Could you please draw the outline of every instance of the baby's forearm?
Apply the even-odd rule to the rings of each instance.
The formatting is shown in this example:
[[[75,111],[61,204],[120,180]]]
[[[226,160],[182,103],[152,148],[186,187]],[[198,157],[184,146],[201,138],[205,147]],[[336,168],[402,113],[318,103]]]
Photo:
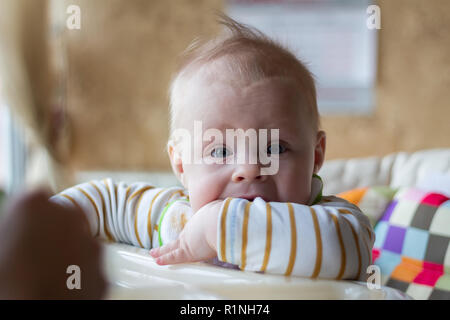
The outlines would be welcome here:
[[[52,197],[51,201],[64,206],[76,206],[84,212],[90,225],[92,234],[106,240],[121,242],[148,249],[158,245],[159,228],[158,223],[165,207],[170,203],[178,199],[187,199],[183,189],[179,187],[165,188],[158,188],[146,183],[139,183],[127,184],[123,182],[115,183],[110,179],[99,181],[92,181],[71,187]]]
[[[367,218],[360,212],[358,208],[332,198],[331,202],[321,205],[309,206],[292,203],[266,202],[261,199],[252,202],[242,199],[232,199],[225,202],[219,218],[217,230],[217,250],[219,260],[237,265],[242,269],[247,270],[299,276],[339,279],[359,279],[363,277],[367,267],[371,262],[371,254],[374,238],[373,232]]]

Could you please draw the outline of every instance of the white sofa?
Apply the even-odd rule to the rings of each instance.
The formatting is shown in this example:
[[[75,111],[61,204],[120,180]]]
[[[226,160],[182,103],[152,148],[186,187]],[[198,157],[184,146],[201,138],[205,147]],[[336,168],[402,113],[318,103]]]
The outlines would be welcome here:
[[[359,187],[376,186],[389,186],[394,188],[401,187],[415,186],[445,193],[450,193],[449,177],[450,173],[450,148],[443,148],[441,149],[433,149],[420,151],[412,153],[401,152],[392,154],[382,157],[376,157],[335,160],[326,162],[319,173],[322,177],[324,181],[324,194],[335,194],[355,188]]]
[[[222,268],[204,263],[196,263],[167,266],[158,266],[146,250],[124,244],[110,243],[105,245],[105,266],[108,278],[111,285],[107,298],[112,299],[409,299],[410,297],[399,291],[386,287],[379,289],[368,289],[367,284],[362,282],[350,281],[315,280],[303,278],[262,274]],[[450,193],[450,149],[435,149],[412,153],[397,153],[382,157],[374,157],[358,159],[336,160],[326,162],[320,173],[324,181],[324,194],[333,194],[359,187],[379,185],[386,185],[394,187],[422,185],[438,191]],[[107,177],[123,181],[149,181],[160,186],[169,186],[177,183],[172,173],[123,172],[80,172],[77,178],[78,182]]]

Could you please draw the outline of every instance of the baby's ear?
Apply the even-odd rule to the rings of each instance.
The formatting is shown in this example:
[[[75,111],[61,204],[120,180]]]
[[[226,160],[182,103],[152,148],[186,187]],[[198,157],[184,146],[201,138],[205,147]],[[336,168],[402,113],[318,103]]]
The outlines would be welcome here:
[[[167,149],[172,169],[175,175],[182,184],[184,184],[183,173],[184,173],[182,160],[182,156],[180,151],[178,147],[177,149],[173,140],[169,140],[167,144]]]
[[[325,132],[320,130],[317,134],[316,139],[316,143],[314,153],[314,173],[318,173],[323,164],[325,158],[326,140],[326,134]]]

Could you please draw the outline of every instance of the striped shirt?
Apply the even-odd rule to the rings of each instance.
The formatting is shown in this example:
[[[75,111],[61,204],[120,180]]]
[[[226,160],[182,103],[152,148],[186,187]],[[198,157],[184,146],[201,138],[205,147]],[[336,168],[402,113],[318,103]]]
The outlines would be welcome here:
[[[367,217],[355,206],[342,199],[332,196],[326,196],[318,203],[311,206],[293,203],[267,202],[258,197],[252,202],[244,199],[234,198],[227,198],[224,203],[219,217],[217,238],[218,260],[236,265],[242,270],[259,271],[278,274],[303,276],[313,278],[366,280],[366,268],[373,262],[371,254],[375,237]]]
[[[267,202],[260,198],[250,201],[239,198],[228,198],[223,201],[217,225],[217,252],[219,261],[238,266],[243,270],[316,278],[365,280],[367,267],[373,262],[371,254],[375,237],[368,219],[358,208],[342,199],[333,196],[317,197],[317,189],[310,199],[315,199],[314,204],[306,205],[294,203]],[[121,242],[148,249],[169,241],[169,237],[161,237],[161,230],[169,230],[171,239],[181,232],[183,226],[191,214],[185,211],[188,198],[186,191],[182,187],[160,188],[144,182],[133,183],[129,185],[123,182],[115,183],[110,179],[99,181],[92,181],[69,188],[51,198],[51,200],[64,206],[76,206],[86,214],[93,235],[109,241]],[[184,204],[184,207],[168,205],[174,203]]]

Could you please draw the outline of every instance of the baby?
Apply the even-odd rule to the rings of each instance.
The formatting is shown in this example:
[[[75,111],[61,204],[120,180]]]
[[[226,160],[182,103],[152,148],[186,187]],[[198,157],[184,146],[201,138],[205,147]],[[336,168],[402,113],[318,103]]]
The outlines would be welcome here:
[[[342,279],[365,279],[367,266],[372,262],[371,252],[375,237],[367,217],[355,206],[335,196],[322,196],[322,182],[317,174],[324,161],[326,135],[320,129],[314,80],[307,68],[291,53],[255,30],[223,16],[221,23],[226,27],[227,33],[207,42],[196,42],[188,48],[183,62],[170,87],[171,135],[167,146],[172,168],[183,187],[159,188],[147,183],[116,183],[109,179],[88,182],[68,189],[51,198],[53,202],[80,207],[87,215],[93,234],[109,240],[123,242],[150,249],[150,253],[160,265],[217,259],[221,262],[235,265],[244,270],[317,278]],[[240,130],[247,133],[268,131],[270,135],[258,134],[258,147],[236,148],[228,133]],[[201,135],[201,144],[193,143],[191,137],[197,133],[199,124],[202,129],[214,134]],[[260,161],[264,155],[271,161],[272,171]],[[238,143],[252,137],[238,134]],[[252,158],[258,161],[238,161]]]

